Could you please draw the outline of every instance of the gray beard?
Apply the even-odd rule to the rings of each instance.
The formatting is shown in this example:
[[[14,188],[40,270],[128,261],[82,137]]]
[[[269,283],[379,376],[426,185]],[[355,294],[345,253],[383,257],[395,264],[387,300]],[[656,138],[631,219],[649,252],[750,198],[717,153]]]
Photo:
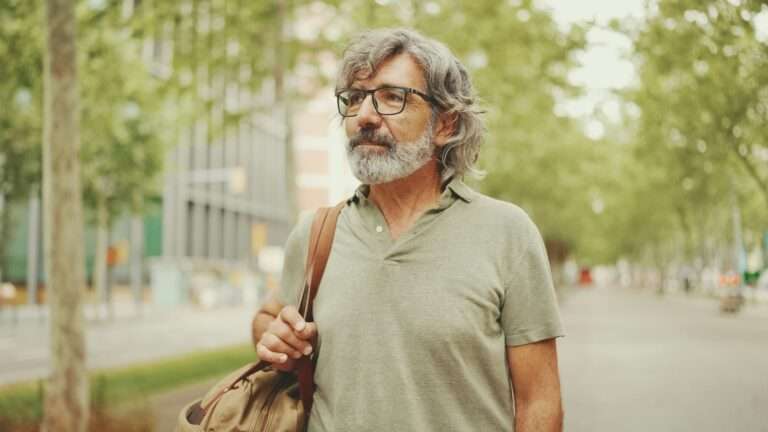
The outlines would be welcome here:
[[[387,145],[384,152],[371,151],[363,147],[359,147],[359,135],[349,140],[346,147],[349,165],[354,176],[364,184],[380,184],[403,178],[412,174],[432,159],[435,153],[435,147],[432,142],[433,136],[431,123],[421,137],[411,142],[397,143],[387,137],[377,136],[372,140],[378,144]]]

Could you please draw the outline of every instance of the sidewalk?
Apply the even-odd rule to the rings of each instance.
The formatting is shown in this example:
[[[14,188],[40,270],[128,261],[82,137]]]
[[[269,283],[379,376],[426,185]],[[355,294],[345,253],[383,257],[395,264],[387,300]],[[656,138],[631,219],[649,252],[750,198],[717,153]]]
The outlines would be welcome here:
[[[609,291],[622,292],[633,295],[660,300],[680,305],[686,305],[701,310],[711,310],[719,313],[720,298],[716,295],[695,290],[688,294],[681,290],[669,290],[660,295],[655,288],[634,286],[622,287],[595,283],[587,286],[573,285],[561,287],[557,293],[558,297],[562,304],[567,304],[571,296],[578,293],[597,290],[601,291],[605,290]],[[748,296],[742,308],[734,316],[740,316],[760,318],[768,318],[768,296],[762,293],[758,295]]]
[[[113,318],[105,320],[103,312],[91,305],[86,307],[85,314],[87,318],[86,335],[87,363],[89,370],[118,367],[170,357],[192,352],[250,343],[250,325],[256,306],[235,306],[206,309],[188,305],[170,309],[144,307],[138,312],[132,302],[115,302]],[[49,328],[46,308],[23,306],[16,310],[17,314],[15,318],[6,310],[0,311],[0,385],[44,378],[50,373]]]
[[[680,306],[685,305],[700,310],[709,310],[715,312],[720,313],[720,298],[714,295],[698,292],[687,293],[680,291],[667,292],[662,295],[658,295],[655,291],[646,289],[629,289],[629,292],[633,292],[646,295],[652,298],[662,299],[670,303],[675,304]],[[755,318],[768,319],[768,303],[759,298],[753,298],[751,297],[746,299],[744,304],[738,313],[733,314],[734,317],[742,316],[745,318]]]

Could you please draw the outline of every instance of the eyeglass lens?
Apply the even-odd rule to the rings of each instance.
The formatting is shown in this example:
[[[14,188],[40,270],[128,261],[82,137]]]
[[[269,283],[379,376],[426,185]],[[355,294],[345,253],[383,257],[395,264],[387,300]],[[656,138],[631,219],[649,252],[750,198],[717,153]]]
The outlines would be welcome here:
[[[390,115],[400,113],[404,109],[406,97],[406,93],[403,89],[395,88],[379,88],[372,92],[374,100],[374,107],[379,115]],[[358,113],[369,91],[354,89],[348,89],[338,94],[338,105],[340,114],[344,116],[352,116]]]

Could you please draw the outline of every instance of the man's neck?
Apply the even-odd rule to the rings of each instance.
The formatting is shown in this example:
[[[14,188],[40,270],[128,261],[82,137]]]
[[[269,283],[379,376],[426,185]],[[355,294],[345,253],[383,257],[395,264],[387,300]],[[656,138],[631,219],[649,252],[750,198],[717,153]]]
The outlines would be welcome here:
[[[437,165],[437,161],[433,159],[415,172],[407,177],[389,182],[370,186],[369,198],[381,211],[389,227],[392,238],[397,238],[404,232],[408,230],[421,214],[430,208],[435,207],[441,195],[441,176]]]

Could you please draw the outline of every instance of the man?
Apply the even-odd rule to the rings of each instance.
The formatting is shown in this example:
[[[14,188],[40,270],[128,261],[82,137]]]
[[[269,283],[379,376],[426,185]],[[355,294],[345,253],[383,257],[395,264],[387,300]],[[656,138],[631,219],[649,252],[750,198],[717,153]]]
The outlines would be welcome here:
[[[444,45],[407,29],[369,31],[359,36],[346,50],[337,85],[337,104],[348,138],[347,152],[353,173],[363,184],[341,212],[331,255],[314,306],[315,323],[305,323],[295,308],[302,285],[311,218],[302,219],[287,241],[282,286],[277,296],[266,303],[253,321],[253,338],[258,356],[281,370],[292,370],[297,359],[317,349],[314,402],[309,422],[309,431],[561,431],[562,413],[555,338],[563,335],[546,255],[540,235],[526,214],[514,205],[491,199],[470,189],[460,179],[473,172],[484,131],[467,71]]]

